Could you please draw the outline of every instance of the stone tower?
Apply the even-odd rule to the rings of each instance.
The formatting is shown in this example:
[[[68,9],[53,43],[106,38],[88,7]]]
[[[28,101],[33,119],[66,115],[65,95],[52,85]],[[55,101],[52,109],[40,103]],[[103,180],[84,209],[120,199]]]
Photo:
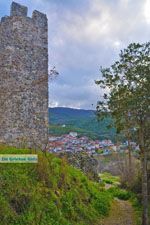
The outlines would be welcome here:
[[[27,16],[27,7],[21,5],[14,2],[12,2],[10,16],[8,16],[1,18],[0,27],[0,143],[5,143],[9,145],[30,147],[35,148],[45,148],[48,141],[48,27],[46,15],[35,10],[32,15],[32,18]]]

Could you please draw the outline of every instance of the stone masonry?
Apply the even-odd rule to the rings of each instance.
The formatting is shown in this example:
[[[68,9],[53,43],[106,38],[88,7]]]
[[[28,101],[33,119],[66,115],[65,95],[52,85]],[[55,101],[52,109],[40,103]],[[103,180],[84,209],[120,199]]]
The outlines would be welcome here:
[[[0,143],[22,147],[40,148],[44,149],[48,141],[48,28],[46,15],[35,10],[32,15],[32,18],[27,16],[28,8],[14,2],[12,2],[10,16],[1,17],[0,28]]]

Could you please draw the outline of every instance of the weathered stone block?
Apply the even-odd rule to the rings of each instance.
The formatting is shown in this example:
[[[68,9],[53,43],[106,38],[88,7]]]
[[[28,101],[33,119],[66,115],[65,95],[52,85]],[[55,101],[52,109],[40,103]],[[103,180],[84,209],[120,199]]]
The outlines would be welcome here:
[[[34,12],[33,10],[32,18],[36,25],[40,27],[46,27],[47,25],[47,16],[44,14],[36,10]]]
[[[15,2],[12,2],[11,7],[10,17],[11,16],[25,16],[26,17],[27,16],[28,8],[25,6],[23,6]]]

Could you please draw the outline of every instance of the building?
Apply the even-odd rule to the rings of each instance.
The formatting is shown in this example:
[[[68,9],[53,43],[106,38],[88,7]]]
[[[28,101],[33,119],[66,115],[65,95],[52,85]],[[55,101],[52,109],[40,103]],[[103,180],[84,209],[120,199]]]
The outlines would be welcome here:
[[[12,2],[10,16],[1,17],[0,28],[0,143],[5,143],[11,145],[36,148],[45,148],[48,141],[48,27],[46,14],[34,10],[31,18],[27,16],[28,8],[14,2]]]
[[[73,137],[77,137],[78,133],[77,135],[77,132],[70,132],[69,135]]]

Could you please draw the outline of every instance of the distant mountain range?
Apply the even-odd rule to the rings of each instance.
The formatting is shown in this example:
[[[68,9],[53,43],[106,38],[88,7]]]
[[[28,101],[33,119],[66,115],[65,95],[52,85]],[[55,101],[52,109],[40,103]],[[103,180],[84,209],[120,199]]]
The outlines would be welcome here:
[[[71,131],[77,131],[79,134],[88,136],[95,139],[97,138],[102,139],[108,138],[114,140],[115,136],[116,133],[115,128],[108,129],[107,127],[110,123],[112,118],[108,118],[98,122],[96,116],[96,112],[93,110],[76,109],[70,108],[60,107],[56,107],[54,108],[49,108],[50,133],[56,133],[60,134],[67,133]],[[64,125],[66,126],[64,128],[63,124]]]

